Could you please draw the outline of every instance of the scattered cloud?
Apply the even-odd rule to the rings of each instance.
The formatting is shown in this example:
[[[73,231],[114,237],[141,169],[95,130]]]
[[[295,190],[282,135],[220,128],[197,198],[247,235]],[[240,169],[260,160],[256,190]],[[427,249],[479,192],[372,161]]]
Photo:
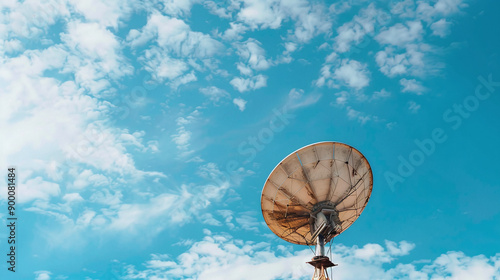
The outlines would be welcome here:
[[[308,42],[314,37],[320,34],[327,34],[331,31],[332,20],[326,12],[328,10],[323,3],[312,3],[304,0],[294,1],[276,1],[260,0],[256,1],[248,0],[238,1],[243,4],[237,15],[238,21],[242,22],[251,29],[277,29],[281,27],[282,23],[290,20],[295,22],[295,26],[291,38],[299,42]]]
[[[450,33],[450,29],[452,24],[445,19],[440,19],[432,24],[430,27],[433,32],[432,34],[438,36],[442,38],[446,37]]]
[[[395,2],[391,4],[391,13],[398,16],[402,18],[415,18],[429,23],[433,21],[437,18],[448,17],[457,14],[461,13],[462,10],[468,6],[465,0],[447,0],[429,1],[427,0],[423,1],[406,0],[402,1]]]
[[[165,78],[170,80],[169,84],[173,89],[177,89],[181,85],[197,80],[195,71],[202,71],[206,68],[214,68],[216,64],[213,57],[224,49],[224,45],[207,34],[191,30],[190,26],[180,19],[163,15],[158,12],[153,12],[148,18],[147,24],[139,30],[135,29],[130,30],[127,36],[126,41],[134,50],[153,40],[157,44],[151,46],[140,59],[144,64],[144,69],[151,73],[153,77],[162,82]],[[172,5],[165,3],[165,9],[169,9]],[[189,9],[191,4],[185,5]],[[178,12],[171,11],[173,14]],[[177,6],[174,2],[173,6]],[[180,11],[184,9],[176,10]]]
[[[135,7],[133,4],[134,1],[120,1],[116,0],[106,1],[96,1],[98,0],[84,1],[70,0],[69,2],[77,13],[79,13],[83,15],[87,21],[92,22],[97,22],[100,26],[107,27],[112,27],[116,30],[122,23],[121,21],[128,18]]]
[[[355,110],[349,106],[347,106],[347,117],[352,120],[357,120],[359,123],[364,124],[368,121],[372,119],[373,117],[369,115],[367,115],[362,112]]]
[[[371,97],[372,100],[380,99],[385,98],[387,98],[391,96],[391,93],[384,89],[382,89],[379,91],[374,92],[372,96]]]
[[[171,135],[172,141],[176,144],[177,148],[180,152],[180,157],[186,157],[194,153],[194,150],[190,149],[190,143],[192,132],[187,129],[187,125],[191,124],[200,114],[198,110],[195,110],[185,118],[186,117],[180,117],[176,119],[177,129],[176,134]]]
[[[377,9],[372,2],[368,7],[361,10],[358,15],[354,16],[353,20],[350,21],[337,28],[337,35],[334,40],[335,41],[334,48],[337,52],[341,53],[348,52],[352,46],[360,43],[367,34],[372,34],[375,29],[376,20],[383,12]]]
[[[54,196],[59,196],[61,191],[59,185],[55,183],[46,181],[39,177],[35,177],[37,178],[30,179],[22,183],[23,187],[18,190],[19,195],[18,197],[19,203],[25,203],[36,199],[47,200]]]
[[[239,55],[243,62],[249,65],[249,67],[257,71],[262,70],[266,70],[273,64],[265,58],[265,50],[261,47],[261,43],[254,39],[249,39],[243,43],[241,43],[236,45],[238,55]]]
[[[366,64],[363,64],[355,60],[343,59],[342,61],[334,60],[334,63],[326,63],[321,69],[320,78],[316,81],[316,85],[319,86],[327,85],[328,87],[337,88],[341,86],[346,86],[354,89],[359,90],[369,85],[370,80],[369,76],[370,74]]]
[[[64,19],[70,16],[70,9],[66,1],[56,0],[49,0],[51,1],[35,2],[31,2],[3,1],[0,5],[1,10],[0,25],[2,28],[0,32],[0,39],[3,39],[7,37],[16,38],[34,38],[41,35],[48,30],[50,26],[54,24],[59,20]]]
[[[275,29],[281,26],[284,16],[279,8],[279,3],[272,1],[261,0],[255,1],[246,0],[241,2],[243,2],[243,6],[238,13],[237,17],[239,20],[244,22],[248,25],[253,29],[262,28],[268,28]]]
[[[251,91],[249,90],[254,90],[267,86],[267,76],[265,76],[260,74],[249,78],[243,78],[239,77],[233,78],[230,82],[231,85],[240,92]]]
[[[339,68],[335,69],[334,73],[334,77],[338,80],[343,81],[347,85],[352,88],[356,89],[360,89],[367,86],[369,83],[369,73],[367,69],[367,65],[361,63],[357,61],[345,59],[341,63]]]
[[[237,106],[240,111],[244,111],[245,110],[247,101],[243,100],[245,99],[239,98],[235,98],[234,100],[233,98],[233,103]]]
[[[168,53],[157,47],[153,47],[145,51],[143,57],[140,58],[144,63],[144,69],[151,73],[153,78],[154,79],[162,83],[165,79],[172,80],[179,77],[185,73],[189,69],[189,65],[185,61],[181,59],[176,59],[169,56]]]
[[[423,35],[423,27],[420,21],[410,21],[405,24],[398,23],[391,27],[380,32],[375,38],[378,42],[382,44],[386,44],[398,46],[403,46],[421,39]]]
[[[419,95],[423,94],[423,92],[427,91],[427,88],[426,88],[418,81],[414,79],[408,79],[404,78],[400,80],[400,85],[403,87],[402,92],[411,92],[416,94]]]
[[[78,21],[73,21],[68,23],[66,33],[61,34],[61,39],[69,49],[70,54],[64,67],[65,72],[75,73],[75,82],[95,95],[99,96],[106,92],[111,86],[110,79],[115,80],[132,73],[132,68],[126,61],[122,53],[120,41],[112,32],[97,23],[86,23]]]
[[[244,33],[248,30],[249,30],[249,27],[241,23],[230,22],[230,27],[226,30],[225,30],[221,36],[224,40],[228,40],[231,41],[236,40],[240,40],[243,38],[242,35]]]
[[[200,241],[193,243],[190,248],[175,259],[168,256],[153,255],[152,259],[147,261],[144,269],[139,269],[132,265],[124,265],[125,271],[122,279],[177,279],[194,278],[202,280],[219,279],[223,275],[229,279],[282,279],[286,278],[301,279],[310,279],[313,271],[312,267],[306,263],[313,255],[309,249],[305,249],[298,251],[288,250],[282,246],[273,246],[268,243],[257,243],[235,239],[229,234],[213,234],[207,231],[207,235]],[[416,245],[406,241],[399,242],[387,241],[383,245],[370,243],[361,247],[355,246],[348,247],[341,244],[333,244],[332,249],[332,260],[340,266],[333,268],[333,275],[337,278],[349,280],[381,279],[493,279],[500,276],[500,270],[498,266],[500,259],[499,255],[488,258],[482,255],[470,257],[461,252],[448,252],[439,256],[434,260],[426,260],[423,265],[415,265],[419,262],[391,264],[399,257],[409,255]]]
[[[418,104],[414,101],[409,101],[408,106],[409,111],[414,114],[418,112],[421,106],[421,105]]]
[[[51,278],[51,276],[49,275],[53,274],[49,271],[38,271],[34,272],[34,273],[36,277],[35,280],[50,280]]]
[[[259,232],[259,226],[260,224],[255,216],[258,214],[254,212],[243,212],[245,213],[240,213],[235,217],[235,221],[240,225],[243,230],[258,232]]]
[[[405,51],[402,53],[398,53],[391,47],[387,47],[383,50],[378,52],[376,55],[376,61],[382,73],[389,77],[393,77],[399,75],[409,74],[414,75],[424,75],[426,69],[432,70],[433,64],[426,64],[424,61],[424,52],[420,50],[421,47],[417,45],[407,45]]]
[[[322,95],[318,93],[313,93],[305,94],[304,91],[305,90],[293,88],[288,94],[288,98],[285,107],[291,110],[297,109],[298,108],[310,106],[315,104],[318,102]]]
[[[211,101],[215,104],[218,104],[221,100],[230,98],[230,94],[224,90],[214,86],[208,86],[210,87],[201,88],[200,91],[202,94],[208,97],[210,101]]]

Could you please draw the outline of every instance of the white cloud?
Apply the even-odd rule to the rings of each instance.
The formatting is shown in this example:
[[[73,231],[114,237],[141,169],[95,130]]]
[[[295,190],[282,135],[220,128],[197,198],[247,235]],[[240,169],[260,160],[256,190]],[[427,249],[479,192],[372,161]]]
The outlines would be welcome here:
[[[151,260],[146,263],[146,267],[153,269],[166,269],[170,268],[175,267],[176,263],[171,261],[162,261],[161,259],[157,259],[156,258],[160,258],[163,256],[158,256],[153,254],[153,256],[152,257],[156,259]]]
[[[235,221],[240,225],[243,230],[258,232],[259,232],[259,228],[260,224],[255,216],[259,213],[251,212],[244,212],[242,213],[237,213],[239,214],[235,217]]]
[[[44,72],[44,71],[56,69],[63,67],[68,54],[61,46],[53,46],[46,49],[38,50],[29,50],[18,56],[6,58],[0,66],[0,77],[4,82],[3,86],[7,86],[8,81],[15,85],[16,79],[24,79],[26,83],[28,78],[39,78]],[[48,84],[51,81],[56,81],[52,79],[48,78],[44,82]],[[25,87],[29,87],[29,85],[25,85]]]
[[[304,107],[310,106],[317,103],[321,97],[322,95],[317,93],[313,93],[305,94],[303,89],[299,89],[294,88],[289,92],[287,101],[285,105],[285,107],[291,110],[299,108]]]
[[[164,78],[171,80],[167,83],[174,89],[182,85],[197,80],[195,71],[201,71],[206,70],[202,65],[216,73],[217,63],[214,56],[224,48],[223,44],[213,38],[209,35],[191,30],[190,26],[180,19],[163,15],[158,12],[153,12],[148,18],[147,24],[139,30],[135,29],[130,30],[126,40],[134,50],[135,49],[153,40],[157,45],[151,46],[140,59],[145,65],[145,69],[151,73],[158,80],[162,82]]]
[[[248,64],[252,69],[257,70],[266,70],[272,65],[271,62],[266,59],[265,54],[265,50],[261,47],[261,43],[254,39],[249,39],[243,43],[236,44],[238,54],[243,61],[243,62]]]
[[[175,261],[175,266],[164,269],[148,269],[141,271],[136,270],[134,266],[127,266],[127,275],[123,275],[123,279],[162,279],[183,279],[187,278],[204,280],[217,279],[221,279],[221,275],[228,279],[257,279],[268,280],[280,278],[291,278],[296,279],[310,273],[310,268],[306,269],[307,264],[304,263],[310,258],[310,251],[304,250],[289,256],[276,256],[271,250],[269,243],[262,243],[246,242],[239,240],[234,240],[230,235],[213,235],[205,237],[202,241],[194,243],[187,252],[180,255],[176,261],[169,259],[163,259],[163,261]]]
[[[190,27],[182,20],[162,15],[158,13],[153,13],[149,17],[146,25],[140,30],[132,29],[127,36],[127,40],[133,48],[142,45],[155,38],[157,43],[164,51],[168,51],[171,56],[188,57],[205,58],[210,57],[221,50],[222,44],[209,35],[194,31],[191,31]]]
[[[363,64],[355,60],[345,59],[340,60],[335,52],[326,57],[326,61],[320,71],[320,77],[315,82],[316,86],[320,87],[325,85],[331,88],[338,88],[341,86],[347,86],[356,90],[360,90],[368,85],[370,81],[369,77],[370,73],[367,68],[367,64]]]
[[[230,28],[229,28],[223,32],[222,38],[225,40],[233,41],[234,40],[240,40],[244,37],[240,36],[249,29],[248,27],[241,23],[230,22]]]
[[[405,24],[398,23],[391,27],[380,32],[375,38],[379,43],[384,44],[389,44],[399,46],[403,46],[407,44],[421,39],[424,32],[422,25],[420,21],[410,21]]]
[[[314,37],[323,33],[327,34],[331,31],[332,21],[328,14],[324,11],[328,9],[321,3],[313,3],[304,0],[302,1],[281,1],[282,8],[289,17],[296,20],[294,33],[293,34],[295,39],[300,42],[305,43],[309,42]]]
[[[407,67],[409,63],[407,58],[406,53],[400,54],[393,54],[393,49],[389,48],[384,49],[386,50],[380,51],[376,54],[376,61],[379,67],[381,72],[390,77],[393,77],[397,75],[403,74],[407,72]]]
[[[230,210],[217,210],[217,213],[223,217],[226,225],[231,230],[235,228],[235,226],[232,222],[233,218],[233,212]]]
[[[97,23],[84,23],[77,21],[67,23],[67,32],[60,35],[61,39],[69,49],[70,53],[64,66],[64,72],[74,73],[76,83],[81,86],[89,90],[92,94],[97,95],[111,86],[109,79],[115,80],[132,73],[132,68],[126,61],[121,52],[121,44],[118,39],[113,33]]]
[[[416,12],[415,11],[416,7],[415,2],[414,0],[402,0],[404,1],[392,2],[391,5],[391,13],[399,16],[405,18],[410,18],[415,17]]]
[[[162,3],[162,11],[166,13],[167,14],[174,16],[182,16],[189,15],[192,7],[196,2],[201,2],[198,0],[160,0],[160,3]]]
[[[233,101],[233,103],[237,106],[240,111],[244,111],[246,106],[247,101],[243,100],[245,99],[239,98],[234,98]]]
[[[438,0],[434,6],[435,11],[440,13],[444,15],[448,15],[458,13],[462,7],[463,8],[464,8],[468,6],[465,2],[467,2],[463,0]]]
[[[345,91],[343,91],[335,93],[335,96],[337,96],[335,100],[335,103],[338,105],[343,106],[347,104],[349,93]]]
[[[88,185],[97,186],[102,186],[110,184],[110,179],[107,177],[101,174],[94,174],[91,169],[87,169],[85,170],[84,170],[76,176],[75,180],[72,187],[75,189],[82,189],[88,186]]]
[[[35,177],[37,178],[30,179],[20,184],[18,188],[18,195],[17,200],[18,198],[19,203],[24,203],[32,201],[38,199],[44,200],[48,200],[52,197],[56,197],[60,195],[61,191],[59,185],[55,183],[46,181],[41,177]]]
[[[176,147],[180,150],[187,150],[189,147],[189,142],[191,138],[191,132],[186,130],[184,126],[180,126],[177,130],[177,134],[175,134],[172,136],[173,142],[178,146]]]
[[[65,201],[69,203],[78,202],[84,201],[84,200],[80,195],[79,193],[67,193],[61,198]]]
[[[235,2],[225,3],[223,4],[217,3],[213,1],[204,1],[203,4],[209,11],[211,13],[221,18],[231,19],[232,17],[232,11],[237,8],[234,6]]]
[[[123,202],[122,201],[123,196],[121,191],[111,191],[105,188],[101,188],[101,189],[94,191],[90,197],[89,201],[96,203],[98,203],[104,205],[109,205],[114,208]]]
[[[1,9],[0,14],[0,40],[8,37],[12,38],[21,37],[33,38],[39,36],[45,32],[48,28],[59,20],[68,17],[70,13],[65,0],[50,0],[48,1],[26,1],[20,2],[14,1],[10,2],[2,1],[1,7],[6,7],[6,9]]]
[[[392,47],[387,47],[383,50],[378,52],[376,55],[376,61],[382,73],[389,77],[393,77],[399,75],[409,73],[413,75],[423,75],[434,67],[438,67],[430,63],[424,63],[424,52],[420,50],[419,45],[406,45],[405,52],[397,54]]]
[[[96,23],[84,23],[75,21],[73,22],[69,22],[67,27],[68,31],[65,33],[61,34],[61,40],[71,49],[79,52],[86,57],[98,60],[105,60],[116,59],[117,53],[116,53],[120,46],[120,43],[113,33],[105,28]]]
[[[176,145],[179,152],[179,156],[183,158],[191,155],[195,152],[191,147],[191,142],[193,133],[188,128],[188,126],[193,124],[197,120],[200,115],[200,110],[194,110],[185,117],[178,117],[176,120],[177,130],[176,128],[176,133],[171,136],[172,140]]]
[[[404,49],[397,47],[389,46],[380,51],[376,55],[376,61],[382,73],[389,77],[393,77],[403,75],[409,75],[422,77],[439,73],[444,66],[444,65],[436,55],[439,51],[438,49],[424,43],[419,43],[417,44],[407,44]]]
[[[181,59],[176,59],[171,57],[165,52],[161,49],[154,46],[153,48],[146,50],[143,55],[140,59],[144,64],[144,69],[151,73],[153,78],[154,79],[162,83],[165,79],[172,80],[184,74],[189,68],[188,64]]]
[[[260,74],[253,77],[247,78],[243,78],[239,77],[233,78],[230,82],[230,84],[240,92],[246,92],[244,91],[254,90],[267,86],[267,76],[265,76]]]
[[[296,43],[292,42],[287,42],[283,45],[285,45],[285,52],[283,53],[288,54],[294,52],[297,50],[298,46]]]
[[[6,53],[11,53],[16,52],[22,50],[23,47],[21,41],[20,41],[16,39],[11,39],[13,40],[8,40],[1,42],[0,40],[0,44],[3,43],[3,51]],[[1,50],[1,45],[0,47],[0,52]]]
[[[330,5],[329,10],[331,12],[336,15],[339,15],[351,9],[352,8],[351,4],[353,3],[345,2],[337,2],[335,3]]]
[[[442,38],[446,37],[450,32],[451,22],[446,21],[446,19],[441,19],[435,22],[431,25],[431,30],[434,32],[431,34],[438,36]]]
[[[366,8],[361,10],[358,15],[354,16],[352,21],[348,22],[337,28],[337,35],[334,40],[335,40],[334,48],[336,51],[341,53],[349,51],[353,44],[355,45],[361,42],[366,35],[372,33],[375,27],[377,17],[381,12],[374,7],[376,6],[372,3]]]
[[[339,68],[335,69],[334,73],[335,79],[342,81],[350,87],[357,89],[360,89],[367,86],[369,83],[369,76],[368,78],[369,73],[367,69],[367,65],[359,63],[358,61],[345,59],[341,63]]]
[[[460,13],[462,9],[466,8],[468,5],[465,0],[440,0],[434,1],[424,0],[420,1],[408,0],[400,1],[391,4],[391,13],[397,15],[402,18],[410,18],[419,19],[425,21],[429,23],[433,21],[439,20],[440,18],[447,17]]]
[[[180,209],[183,204],[191,195],[185,191],[182,195],[164,194],[155,196],[145,203],[123,204],[119,205],[115,216],[111,217],[111,222],[109,226],[110,230],[124,230],[137,231],[142,226],[147,225],[154,219],[156,224],[160,220],[164,221],[162,225],[158,224],[154,229],[155,233],[162,229],[166,226],[164,220],[171,220],[175,222],[181,222],[186,216],[181,214],[182,209]]]
[[[276,279],[310,279],[314,269],[306,263],[312,258],[313,254],[308,248],[296,252],[291,248],[287,248],[281,245],[273,246],[269,243],[238,240],[227,234],[216,234],[206,231],[203,240],[191,244],[189,249],[175,258],[167,255],[154,254],[150,260],[146,262],[145,269],[139,269],[132,265],[124,265],[123,279],[197,279],[204,280],[221,279],[221,275],[228,279],[252,280],[257,279],[269,280]],[[470,257],[461,252],[446,252],[434,260],[425,261],[423,265],[416,265],[417,261],[409,264],[395,262],[397,258],[411,253],[415,245],[406,241],[397,242],[387,241],[383,245],[377,244],[367,244],[361,247],[355,246],[348,247],[341,244],[332,244],[332,262],[340,264],[331,271],[335,279],[356,280],[381,279],[381,280],[404,279],[418,280],[425,279],[478,279],[485,280],[500,278],[500,254],[488,258],[482,255]]]
[[[36,276],[35,280],[50,280],[51,278],[51,276],[49,275],[53,274],[49,271],[38,271],[34,272]]]
[[[132,156],[127,151],[127,146],[134,146],[139,145],[141,151],[144,147],[137,138],[137,134],[129,134],[127,129],[123,130],[105,126],[100,122],[95,122],[88,125],[85,130],[80,133],[74,143],[70,147],[65,147],[65,151],[68,157],[103,171],[112,172],[119,174],[133,175],[136,179],[145,175],[164,176],[160,173],[154,172],[146,172],[137,170]]]
[[[399,242],[399,244],[395,242],[386,240],[385,243],[388,253],[394,256],[404,256],[410,254],[411,251],[415,248],[415,244],[404,241]]]
[[[317,3],[313,3],[304,0],[290,1],[266,0],[243,0],[243,6],[237,14],[237,19],[244,23],[252,29],[265,29],[269,28],[274,29],[280,28],[283,22],[288,20],[295,21],[295,28],[290,37],[299,42],[307,42],[317,35],[330,32],[332,21],[326,12],[328,8],[323,4]]]
[[[192,71],[178,78],[173,80],[172,82],[168,83],[172,89],[176,90],[179,86],[198,80],[193,69]]]
[[[200,214],[199,218],[203,224],[205,224],[215,226],[221,226],[222,224],[221,222],[214,218],[212,214],[210,213],[205,213],[201,215]]]
[[[269,1],[265,0],[243,0],[243,6],[237,15],[238,19],[244,22],[249,25],[252,29],[261,28],[267,28],[276,29],[280,26],[284,16],[279,8],[279,2],[274,0]]]
[[[46,49],[25,51],[16,57],[5,58],[0,66],[0,134],[9,136],[0,147],[0,167],[5,167],[7,163],[23,167],[23,172],[19,174],[19,203],[32,203],[31,211],[49,216],[65,225],[75,225],[76,220],[72,220],[68,215],[79,216],[80,207],[72,208],[87,195],[75,193],[75,189],[82,188],[89,185],[103,186],[108,178],[113,177],[117,181],[125,181],[130,184],[147,175],[162,177],[162,173],[142,171],[137,169],[128,148],[132,147],[143,150],[142,138],[144,133],[129,132],[124,129],[114,128],[109,121],[110,113],[114,106],[107,102],[86,94],[86,90],[71,80],[71,76],[59,71],[76,60],[94,65],[109,77],[106,63],[115,55],[118,61],[121,57],[115,36],[95,24],[85,25],[74,22],[68,25],[68,31],[62,34],[67,45],[59,44]],[[76,37],[86,35],[89,31],[96,32],[98,36],[87,41]],[[64,82],[45,76],[48,70],[53,70]],[[85,176],[79,177],[84,170],[94,170]],[[93,220],[100,221],[98,214]],[[71,183],[77,180],[76,187]]]
[[[156,195],[143,202],[120,204],[116,212],[110,215],[111,222],[109,226],[109,230],[115,231],[129,230],[133,233],[143,232],[142,229],[147,228],[148,234],[154,235],[172,224],[182,225],[190,222],[214,202],[220,201],[230,187],[230,183],[220,176],[221,172],[215,164],[209,163],[210,167],[208,173],[209,176],[213,176],[209,183],[202,185],[183,185],[177,190],[173,192]]]
[[[384,89],[382,89],[382,90],[374,92],[374,93],[371,98],[373,100],[384,98],[387,98],[391,96],[391,93]]]
[[[237,63],[237,68],[241,74],[247,76],[252,76],[253,74],[253,70],[250,68],[251,67],[240,62]]]
[[[429,1],[419,1],[416,11],[417,17],[427,22],[433,22],[436,18],[447,17],[456,14],[460,13],[462,9],[466,8],[469,4],[466,4],[464,0],[439,0],[435,2],[433,6]]]
[[[124,19],[129,16],[133,9],[132,1],[117,1],[119,0],[104,1],[97,0],[83,1],[71,0],[69,1],[74,8],[76,12],[80,13],[89,21],[93,21],[98,22],[100,26],[111,27],[117,30],[120,20]]]
[[[214,86],[208,86],[210,87],[201,88],[200,91],[203,95],[207,96],[212,102],[216,104],[217,103],[223,99],[230,98],[230,97],[229,93],[224,90]]]
[[[404,78],[400,80],[401,87],[402,85],[403,87],[402,92],[412,92],[417,94],[418,95],[424,94],[422,93],[428,90],[421,84],[421,83],[414,79],[410,79],[410,80]]]
[[[414,114],[418,112],[421,106],[421,105],[418,104],[414,101],[409,101],[408,106],[409,111]]]
[[[349,106],[347,106],[347,115],[349,119],[353,120],[357,120],[359,123],[364,124],[368,121],[372,119],[373,117],[364,113],[353,109]]]

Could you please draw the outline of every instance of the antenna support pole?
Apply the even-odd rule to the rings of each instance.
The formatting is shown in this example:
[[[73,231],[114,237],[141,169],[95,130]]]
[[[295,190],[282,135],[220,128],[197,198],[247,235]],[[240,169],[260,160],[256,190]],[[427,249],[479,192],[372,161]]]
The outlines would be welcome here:
[[[319,234],[316,239],[316,244],[315,251],[316,249],[315,255],[316,257],[325,256],[325,239],[323,235],[321,234]]]
[[[337,264],[333,264],[325,254],[325,238],[322,234],[318,234],[316,238],[316,245],[315,249],[316,249],[315,255],[312,260],[308,263],[315,267],[315,270],[312,280],[329,280],[328,274],[327,274],[326,270],[328,267],[337,266]]]

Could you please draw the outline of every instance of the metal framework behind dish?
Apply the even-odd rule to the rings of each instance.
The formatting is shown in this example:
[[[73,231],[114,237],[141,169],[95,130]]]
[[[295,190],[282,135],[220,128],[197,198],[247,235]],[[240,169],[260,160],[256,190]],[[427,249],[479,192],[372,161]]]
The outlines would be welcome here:
[[[365,207],[371,194],[373,183],[373,178],[371,168],[365,157],[356,149],[348,145],[336,142],[321,142],[306,146],[290,154],[277,165],[267,179],[262,192],[261,205],[264,218],[270,229],[278,236],[288,242],[303,245],[316,245],[316,255],[310,263],[316,268],[314,279],[323,279],[322,272],[326,268],[335,265],[324,255],[324,244],[347,229],[359,216]]]

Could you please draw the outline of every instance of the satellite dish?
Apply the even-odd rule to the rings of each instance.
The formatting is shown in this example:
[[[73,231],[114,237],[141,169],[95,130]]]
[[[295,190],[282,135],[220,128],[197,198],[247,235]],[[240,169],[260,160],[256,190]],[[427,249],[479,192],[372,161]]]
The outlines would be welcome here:
[[[292,153],[282,160],[273,170],[265,182],[261,198],[261,206],[264,219],[269,228],[280,238],[291,243],[302,245],[316,245],[316,255],[310,263],[316,268],[314,279],[327,279],[324,275],[325,268],[335,265],[325,256],[324,245],[352,225],[362,212],[370,197],[373,184],[373,177],[370,165],[364,156],[356,149],[346,144],[335,142],[320,142],[303,147]]]

